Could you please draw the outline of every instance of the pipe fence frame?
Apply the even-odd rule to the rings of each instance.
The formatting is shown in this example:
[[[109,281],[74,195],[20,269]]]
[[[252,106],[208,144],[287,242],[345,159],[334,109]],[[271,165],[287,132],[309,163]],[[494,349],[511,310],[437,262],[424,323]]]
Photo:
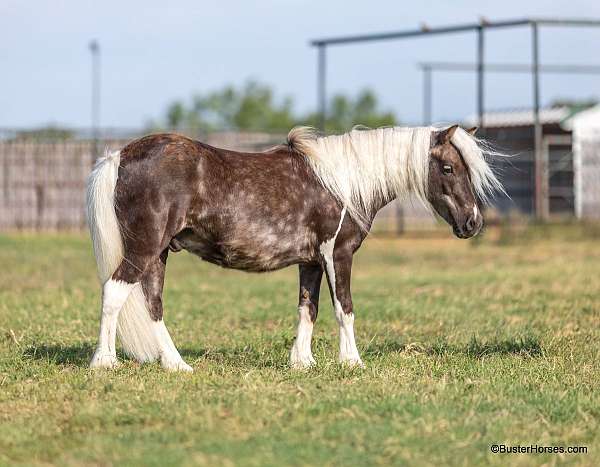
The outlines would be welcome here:
[[[471,32],[475,32],[477,44],[476,77],[477,112],[480,127],[486,127],[483,119],[485,110],[484,95],[484,77],[486,69],[485,60],[485,30],[490,29],[495,29],[521,27],[529,27],[531,31],[532,60],[530,70],[532,76],[535,153],[535,207],[536,217],[543,220],[548,217],[543,194],[543,154],[542,127],[539,116],[540,102],[540,75],[539,52],[540,48],[539,27],[587,27],[596,28],[600,27],[600,19],[544,18],[533,18],[529,17],[502,21],[492,21],[482,18],[476,23],[466,23],[455,25],[432,27],[424,25],[417,29],[368,34],[343,36],[317,39],[310,41],[310,45],[317,48],[318,53],[317,70],[317,100],[320,130],[326,132],[327,101],[326,88],[327,48],[333,46],[390,40],[401,40],[411,38]],[[431,86],[431,75],[425,78],[426,86]],[[427,101],[424,106],[430,105]]]

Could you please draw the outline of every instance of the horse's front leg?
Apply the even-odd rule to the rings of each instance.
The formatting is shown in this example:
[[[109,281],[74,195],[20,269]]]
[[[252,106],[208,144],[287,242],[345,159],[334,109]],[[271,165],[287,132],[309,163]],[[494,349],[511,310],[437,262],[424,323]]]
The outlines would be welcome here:
[[[323,270],[320,264],[301,264],[299,267],[299,274],[300,282],[299,291],[298,320],[297,336],[290,353],[290,364],[292,368],[305,368],[315,364],[311,349],[311,343],[314,324],[316,320],[318,312],[319,296]]]
[[[347,364],[351,366],[359,366],[364,367],[356,346],[354,334],[354,317],[350,286],[352,262],[352,253],[335,251],[333,254],[324,256],[328,281],[334,309],[335,316],[339,326],[340,347],[339,354],[339,359],[340,363]]]

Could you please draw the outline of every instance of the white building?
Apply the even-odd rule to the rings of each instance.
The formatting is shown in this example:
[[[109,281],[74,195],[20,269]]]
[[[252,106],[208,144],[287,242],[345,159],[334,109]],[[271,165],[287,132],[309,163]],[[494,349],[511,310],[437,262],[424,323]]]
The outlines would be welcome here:
[[[572,131],[572,141],[574,176],[575,213],[578,218],[600,219],[600,105],[599,105],[578,113],[564,123],[564,127]]]

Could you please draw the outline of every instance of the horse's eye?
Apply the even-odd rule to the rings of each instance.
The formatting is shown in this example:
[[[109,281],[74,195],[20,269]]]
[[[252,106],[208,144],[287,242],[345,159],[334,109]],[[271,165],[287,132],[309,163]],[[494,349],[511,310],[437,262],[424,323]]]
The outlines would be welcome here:
[[[444,175],[445,174],[451,174],[453,173],[453,169],[452,166],[448,165],[444,165],[443,168]]]

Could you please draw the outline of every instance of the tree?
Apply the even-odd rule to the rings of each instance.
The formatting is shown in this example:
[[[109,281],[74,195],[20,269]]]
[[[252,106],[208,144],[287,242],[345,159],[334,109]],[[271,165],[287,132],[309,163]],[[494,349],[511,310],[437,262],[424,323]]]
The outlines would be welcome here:
[[[292,101],[289,97],[277,102],[271,88],[255,81],[249,81],[240,91],[231,86],[203,95],[197,95],[193,97],[191,105],[187,106],[180,101],[176,101],[169,105],[166,112],[165,124],[170,128],[181,130],[186,129],[191,130],[212,131],[224,129],[280,132],[289,130],[296,122],[292,107]]]
[[[166,118],[168,126],[172,128],[180,128],[186,124],[186,109],[181,101],[176,101],[169,105],[167,112]]]
[[[570,108],[573,113],[576,113],[583,110],[593,107],[598,104],[598,100],[594,98],[582,99],[557,98],[553,100],[550,104],[551,107],[558,107],[565,106]]]
[[[357,125],[363,125],[370,128],[375,128],[383,126],[392,126],[397,125],[397,120],[394,114],[389,111],[385,112],[378,109],[378,103],[375,94],[370,90],[366,89],[359,93],[356,99],[352,100],[346,96],[339,94],[333,96],[329,105],[326,120],[326,131],[331,132],[341,132],[348,131]],[[314,113],[306,120],[310,125],[315,126],[318,124],[318,114]]]
[[[16,139],[21,139],[38,140],[42,141],[47,140],[67,140],[75,137],[75,133],[73,130],[53,125],[46,126],[29,130],[22,130],[17,132],[15,136]]]
[[[231,85],[204,95],[195,95],[190,106],[176,100],[167,108],[165,122],[168,127],[177,130],[212,131],[224,129],[275,132],[286,132],[294,126],[300,124],[318,126],[318,115],[314,113],[306,116],[297,116],[293,110],[293,102],[291,98],[276,99],[272,88],[256,81],[249,81],[239,91]],[[396,119],[393,113],[380,111],[375,94],[369,90],[363,90],[355,100],[340,94],[333,96],[329,108],[326,130],[336,132],[348,131],[355,125],[359,124],[374,128],[396,124]]]

